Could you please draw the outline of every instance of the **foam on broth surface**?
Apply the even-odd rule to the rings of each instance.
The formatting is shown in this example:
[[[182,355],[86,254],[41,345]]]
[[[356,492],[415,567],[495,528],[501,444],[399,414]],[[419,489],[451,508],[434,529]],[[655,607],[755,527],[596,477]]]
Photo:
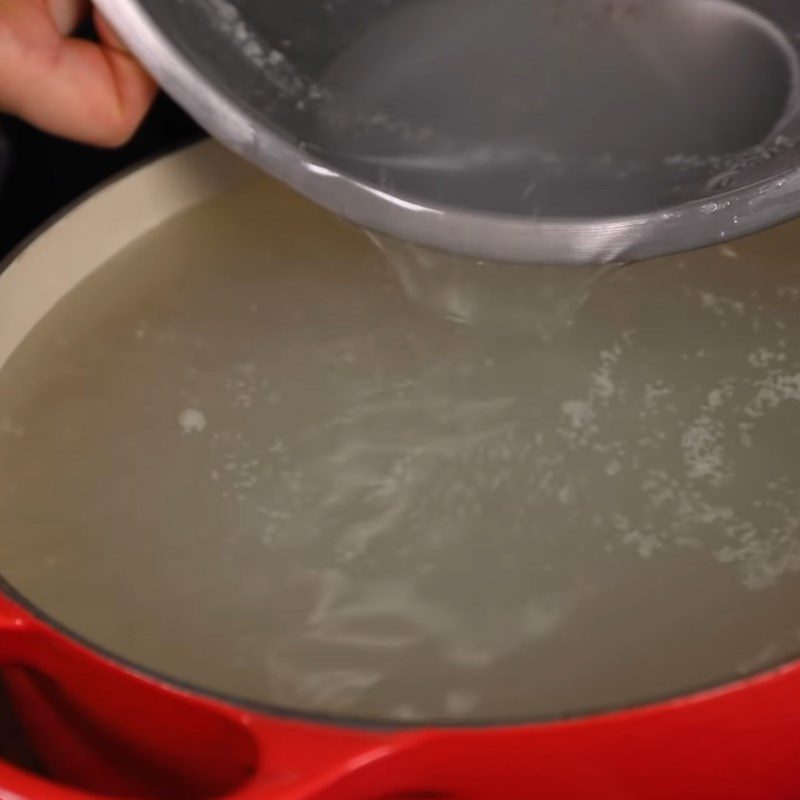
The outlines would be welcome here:
[[[588,711],[664,697],[749,673],[800,652],[800,503],[794,486],[800,460],[800,225],[790,225],[734,245],[614,271],[593,281],[587,272],[471,264],[392,243],[375,242],[272,183],[264,181],[192,211],[132,245],[67,297],[36,329],[0,374],[0,565],[11,584],[70,629],[143,666],[208,688],[264,703],[372,718],[517,719]]]

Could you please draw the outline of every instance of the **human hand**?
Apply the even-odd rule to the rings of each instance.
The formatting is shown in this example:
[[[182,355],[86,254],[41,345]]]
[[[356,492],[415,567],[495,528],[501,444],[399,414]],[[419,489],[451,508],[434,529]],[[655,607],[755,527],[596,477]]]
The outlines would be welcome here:
[[[89,0],[0,0],[0,111],[15,115],[47,132],[92,145],[111,147],[122,145],[131,137],[147,112],[156,94],[156,85],[97,13],[94,18],[99,39],[97,43],[70,37],[90,12]]]

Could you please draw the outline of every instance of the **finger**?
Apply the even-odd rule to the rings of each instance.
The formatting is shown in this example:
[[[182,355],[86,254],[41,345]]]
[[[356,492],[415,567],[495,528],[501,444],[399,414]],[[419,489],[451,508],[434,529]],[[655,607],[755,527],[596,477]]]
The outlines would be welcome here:
[[[101,47],[115,80],[115,84],[123,126],[137,128],[151,106],[158,92],[157,84],[131,53],[110,25],[100,13],[95,10],[94,23],[100,42]]]
[[[122,52],[128,53],[130,52],[127,47],[111,25],[99,11],[95,11],[93,17],[96,31],[101,41],[108,46]]]
[[[73,25],[68,3],[75,0],[58,0],[66,5],[58,12],[52,12],[51,0],[0,0],[0,106],[51,133],[101,146],[121,145],[131,136],[146,113],[156,93],[154,82],[135,60],[106,39],[99,44],[76,39],[64,39],[60,33],[63,26]],[[64,14],[58,22],[54,13]]]

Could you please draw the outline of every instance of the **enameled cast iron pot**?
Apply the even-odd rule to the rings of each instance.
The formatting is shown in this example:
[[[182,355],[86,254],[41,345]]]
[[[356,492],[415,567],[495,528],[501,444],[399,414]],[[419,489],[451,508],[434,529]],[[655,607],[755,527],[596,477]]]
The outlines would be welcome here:
[[[7,763],[0,764],[0,797],[16,800],[88,800],[92,797],[267,800],[570,800],[583,797],[599,800],[670,800],[674,798],[742,800],[793,800],[800,795],[800,664],[789,663],[773,671],[680,699],[581,718],[526,724],[471,727],[359,726],[345,719],[316,718],[286,709],[244,706],[149,673],[81,642],[7,586],[0,604],[0,675],[17,715],[48,778]],[[56,221],[15,256],[0,279],[0,366],[55,303],[121,248],[169,218],[252,178],[252,169],[217,146],[206,142],[145,167],[102,189]]]

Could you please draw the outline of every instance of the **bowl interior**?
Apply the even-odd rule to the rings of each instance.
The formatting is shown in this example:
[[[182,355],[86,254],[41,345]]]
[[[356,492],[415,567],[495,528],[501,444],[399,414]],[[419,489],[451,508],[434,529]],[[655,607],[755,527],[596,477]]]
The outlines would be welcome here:
[[[792,169],[797,160],[798,104],[798,40],[800,13],[790,0],[499,0],[489,5],[481,0],[294,1],[207,0],[169,4],[139,1],[201,73],[256,121],[302,149],[318,162],[387,192],[429,206],[518,218],[602,218],[647,213],[749,186]]]

